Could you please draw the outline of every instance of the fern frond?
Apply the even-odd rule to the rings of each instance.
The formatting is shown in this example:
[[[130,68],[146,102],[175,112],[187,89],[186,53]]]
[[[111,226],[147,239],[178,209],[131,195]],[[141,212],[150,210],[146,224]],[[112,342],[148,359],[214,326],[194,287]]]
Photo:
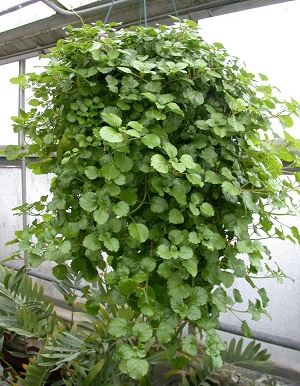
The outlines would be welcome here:
[[[30,363],[28,365],[24,365],[25,373],[25,378],[19,377],[19,384],[23,386],[43,386],[48,379],[53,369],[53,364],[47,366],[43,365],[44,359],[41,354],[38,354],[37,357],[30,359]]]
[[[243,351],[243,345],[244,341],[242,337],[237,343],[235,339],[232,339],[229,345],[227,350],[222,353],[222,358],[224,362],[237,365],[243,365],[255,367],[259,368],[270,367],[273,365],[269,360],[271,355],[265,350],[267,349],[261,350],[261,344],[254,341],[250,342]]]

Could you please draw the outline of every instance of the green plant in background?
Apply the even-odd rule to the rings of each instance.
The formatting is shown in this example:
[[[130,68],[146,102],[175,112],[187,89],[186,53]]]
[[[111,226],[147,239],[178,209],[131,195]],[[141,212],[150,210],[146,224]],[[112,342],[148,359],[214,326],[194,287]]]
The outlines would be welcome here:
[[[54,310],[54,305],[49,300],[44,298],[43,287],[38,286],[37,283],[33,283],[32,279],[28,277],[26,268],[24,267],[17,272],[0,265],[0,373],[0,379],[6,380],[10,375],[16,379],[19,372],[23,370],[23,365],[28,364],[31,359],[36,356],[38,351],[43,347],[45,339],[50,335],[60,326]]]
[[[206,353],[215,366],[220,366],[225,345],[216,333],[221,313],[238,309],[252,315],[253,320],[259,320],[262,314],[267,314],[268,297],[265,290],[256,285],[255,277],[263,275],[280,278],[284,275],[279,268],[274,270],[268,262],[273,257],[261,240],[274,237],[299,242],[297,227],[285,228],[277,221],[277,213],[298,214],[298,201],[291,198],[291,192],[299,192],[300,173],[296,173],[294,178],[281,178],[284,171],[300,166],[299,158],[292,149],[300,150],[300,144],[287,131],[293,124],[292,115],[299,116],[299,104],[295,101],[281,101],[262,74],[260,83],[240,65],[238,59],[230,57],[220,44],[209,45],[203,41],[195,22],[177,20],[173,27],[113,29],[118,25],[83,25],[80,29],[67,28],[68,38],[60,41],[47,57],[51,60],[41,74],[22,75],[11,81],[34,91],[29,103],[31,109],[13,118],[15,131],[23,131],[28,141],[26,148],[8,146],[5,153],[8,158],[38,156],[37,162],[30,162],[27,166],[37,174],[53,173],[49,197],[42,197],[40,201],[20,207],[20,213],[38,212],[39,216],[25,230],[16,232],[15,243],[27,254],[29,264],[34,268],[48,259],[57,263],[52,273],[60,280],[67,278],[70,269],[73,275],[80,273],[87,283],[99,282],[98,290],[88,284],[83,292],[83,309],[94,318],[109,310],[105,328],[106,338],[114,343],[111,347],[112,356],[120,372],[144,384],[151,367],[152,356],[165,352],[171,368],[185,368],[188,361],[200,353],[201,348],[194,333],[188,333],[187,328],[194,329],[205,342]],[[245,280],[258,292],[255,300],[243,299],[235,284],[236,278]],[[282,125],[282,138],[273,129],[271,123],[276,118]],[[247,322],[242,320],[242,331],[247,336],[251,335]]]
[[[130,310],[107,305],[88,313],[71,310],[70,321],[65,321],[56,316],[53,304],[42,298],[43,287],[32,283],[32,279],[28,277],[28,270],[23,268],[18,272],[0,266],[1,321],[0,326],[1,345],[0,350],[0,378],[13,385],[31,386],[48,384],[55,385],[122,385],[132,386],[137,384],[127,375],[120,372],[117,352],[131,353],[129,345],[108,333],[108,326],[114,316],[130,312]],[[170,369],[165,353],[159,350],[153,339],[144,346],[151,369],[138,385],[198,385],[217,384],[230,368],[228,364],[250,365],[260,368],[269,365],[267,350],[260,351],[260,345],[252,342],[242,351],[243,341],[237,343],[233,339],[227,350],[221,353],[224,365],[221,369],[215,368],[210,357],[204,351],[200,357],[190,356],[191,361],[178,356],[176,366]],[[86,301],[77,304],[85,309],[86,304],[93,298],[106,296],[106,291],[100,282],[100,291],[94,292],[87,286],[75,296],[72,288],[77,285],[80,277],[75,277],[69,272],[65,280],[56,282],[56,287],[65,297],[67,303],[72,305],[80,294]],[[136,338],[132,337],[128,340],[133,346]],[[135,351],[141,354],[142,350]],[[28,309],[32,310],[29,314]]]

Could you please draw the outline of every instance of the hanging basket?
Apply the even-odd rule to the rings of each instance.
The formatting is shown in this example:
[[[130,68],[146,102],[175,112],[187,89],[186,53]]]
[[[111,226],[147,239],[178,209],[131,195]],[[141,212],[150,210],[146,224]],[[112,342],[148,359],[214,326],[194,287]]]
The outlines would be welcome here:
[[[149,343],[168,353],[176,352],[187,361],[198,353],[199,345],[193,332],[182,337],[182,331],[186,325],[196,329],[206,340],[206,350],[218,367],[221,363],[221,352],[225,346],[217,333],[220,314],[243,302],[242,296],[235,286],[236,279],[245,281],[258,290],[258,298],[239,309],[250,314],[257,320],[267,312],[268,297],[264,289],[256,287],[254,278],[265,268],[274,277],[285,276],[280,270],[273,271],[265,260],[271,258],[270,252],[259,239],[261,232],[271,237],[276,221],[273,211],[294,212],[289,195],[292,183],[281,179],[283,159],[299,166],[299,158],[288,148],[281,149],[270,143],[270,137],[275,136],[270,123],[276,105],[281,113],[276,115],[284,129],[292,124],[291,113],[300,114],[297,102],[281,102],[272,95],[272,88],[266,83],[259,83],[220,44],[208,45],[201,37],[197,24],[189,20],[181,21],[175,18],[173,26],[117,28],[115,24],[104,25],[100,22],[77,29],[67,27],[68,37],[58,43],[49,56],[50,63],[41,75],[29,74],[28,83],[35,93],[29,103],[33,109],[15,120],[15,130],[23,130],[30,139],[28,154],[38,155],[39,161],[28,166],[36,173],[54,173],[51,188],[52,197],[49,203],[41,202],[46,214],[17,236],[27,251],[29,264],[51,259],[57,263],[52,273],[61,280],[67,276],[69,261],[74,274],[80,273],[88,281],[103,280],[107,295],[88,301],[85,311],[95,314],[103,306],[113,304],[122,311],[109,322],[107,330],[112,338],[125,343],[131,335],[137,350]],[[122,369],[135,379],[140,379],[149,371],[151,351],[141,350],[134,354],[128,356],[120,349],[117,353]],[[247,322],[242,320],[242,331],[248,337],[251,333]],[[290,146],[299,147],[299,143],[286,133]],[[284,231],[276,228],[276,237],[284,238]],[[289,238],[299,242],[299,234],[294,232]]]

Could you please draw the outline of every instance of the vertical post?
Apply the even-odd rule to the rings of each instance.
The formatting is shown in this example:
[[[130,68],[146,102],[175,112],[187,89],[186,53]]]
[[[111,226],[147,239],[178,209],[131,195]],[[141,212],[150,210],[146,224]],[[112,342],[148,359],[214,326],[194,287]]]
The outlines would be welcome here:
[[[27,186],[26,181],[26,162],[24,158],[22,158],[21,169],[21,201],[22,205],[26,203],[27,199],[26,186]],[[25,110],[25,90],[20,87],[19,87],[18,110],[18,114],[20,114],[20,110]],[[18,144],[22,146],[26,145],[25,144],[25,140],[24,133],[19,131],[18,136]],[[25,67],[26,63],[25,60],[21,60],[20,62],[19,60],[19,74],[25,74]],[[22,220],[22,224],[23,230],[27,225],[27,215],[23,213]],[[24,253],[24,265],[28,266],[27,265],[27,255],[25,251]]]

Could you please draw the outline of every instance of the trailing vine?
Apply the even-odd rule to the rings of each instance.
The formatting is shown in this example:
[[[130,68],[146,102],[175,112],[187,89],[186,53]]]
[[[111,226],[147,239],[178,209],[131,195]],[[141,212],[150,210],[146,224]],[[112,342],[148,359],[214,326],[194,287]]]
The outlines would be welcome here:
[[[221,44],[208,45],[202,38],[195,22],[175,20],[175,26],[139,27],[116,29],[114,24],[104,26],[101,22],[76,29],[67,26],[67,39],[59,41],[47,56],[50,61],[41,74],[22,75],[11,81],[34,91],[29,103],[31,109],[13,118],[15,131],[23,131],[29,140],[26,149],[8,146],[5,153],[9,158],[37,156],[38,161],[27,164],[36,174],[53,174],[49,197],[43,197],[39,202],[21,207],[21,212],[35,209],[41,217],[36,219],[24,230],[16,232],[19,249],[27,253],[30,265],[34,267],[47,260],[56,261],[53,275],[62,280],[67,276],[70,266],[74,275],[80,273],[87,282],[96,281],[101,273],[107,294],[88,303],[85,310],[94,314],[102,304],[113,304],[123,311],[108,323],[108,334],[124,343],[116,351],[121,370],[137,380],[148,372],[147,344],[163,346],[171,359],[175,349],[188,357],[197,353],[199,346],[194,334],[181,335],[185,326],[194,327],[205,340],[207,352],[219,366],[224,345],[217,333],[220,314],[234,308],[251,314],[255,321],[267,312],[268,297],[264,289],[256,285],[255,278],[267,272],[272,277],[284,276],[280,269],[272,271],[268,262],[272,257],[269,250],[259,239],[277,237],[299,243],[299,233],[295,226],[286,230],[277,223],[277,212],[297,215],[298,205],[291,197],[290,191],[299,192],[300,173],[296,173],[294,178],[282,178],[283,172],[300,165],[299,158],[293,150],[299,150],[300,144],[287,131],[293,124],[292,115],[299,116],[299,104],[295,101],[281,101],[263,74],[259,82],[241,66],[238,59],[229,56]],[[243,299],[235,284],[236,278],[243,279],[257,290],[258,298],[254,300]],[[271,121],[274,117],[282,124],[283,136],[279,137],[272,128]],[[250,331],[246,321],[242,320],[242,330],[247,337]],[[137,338],[137,346],[130,345],[132,335]]]

